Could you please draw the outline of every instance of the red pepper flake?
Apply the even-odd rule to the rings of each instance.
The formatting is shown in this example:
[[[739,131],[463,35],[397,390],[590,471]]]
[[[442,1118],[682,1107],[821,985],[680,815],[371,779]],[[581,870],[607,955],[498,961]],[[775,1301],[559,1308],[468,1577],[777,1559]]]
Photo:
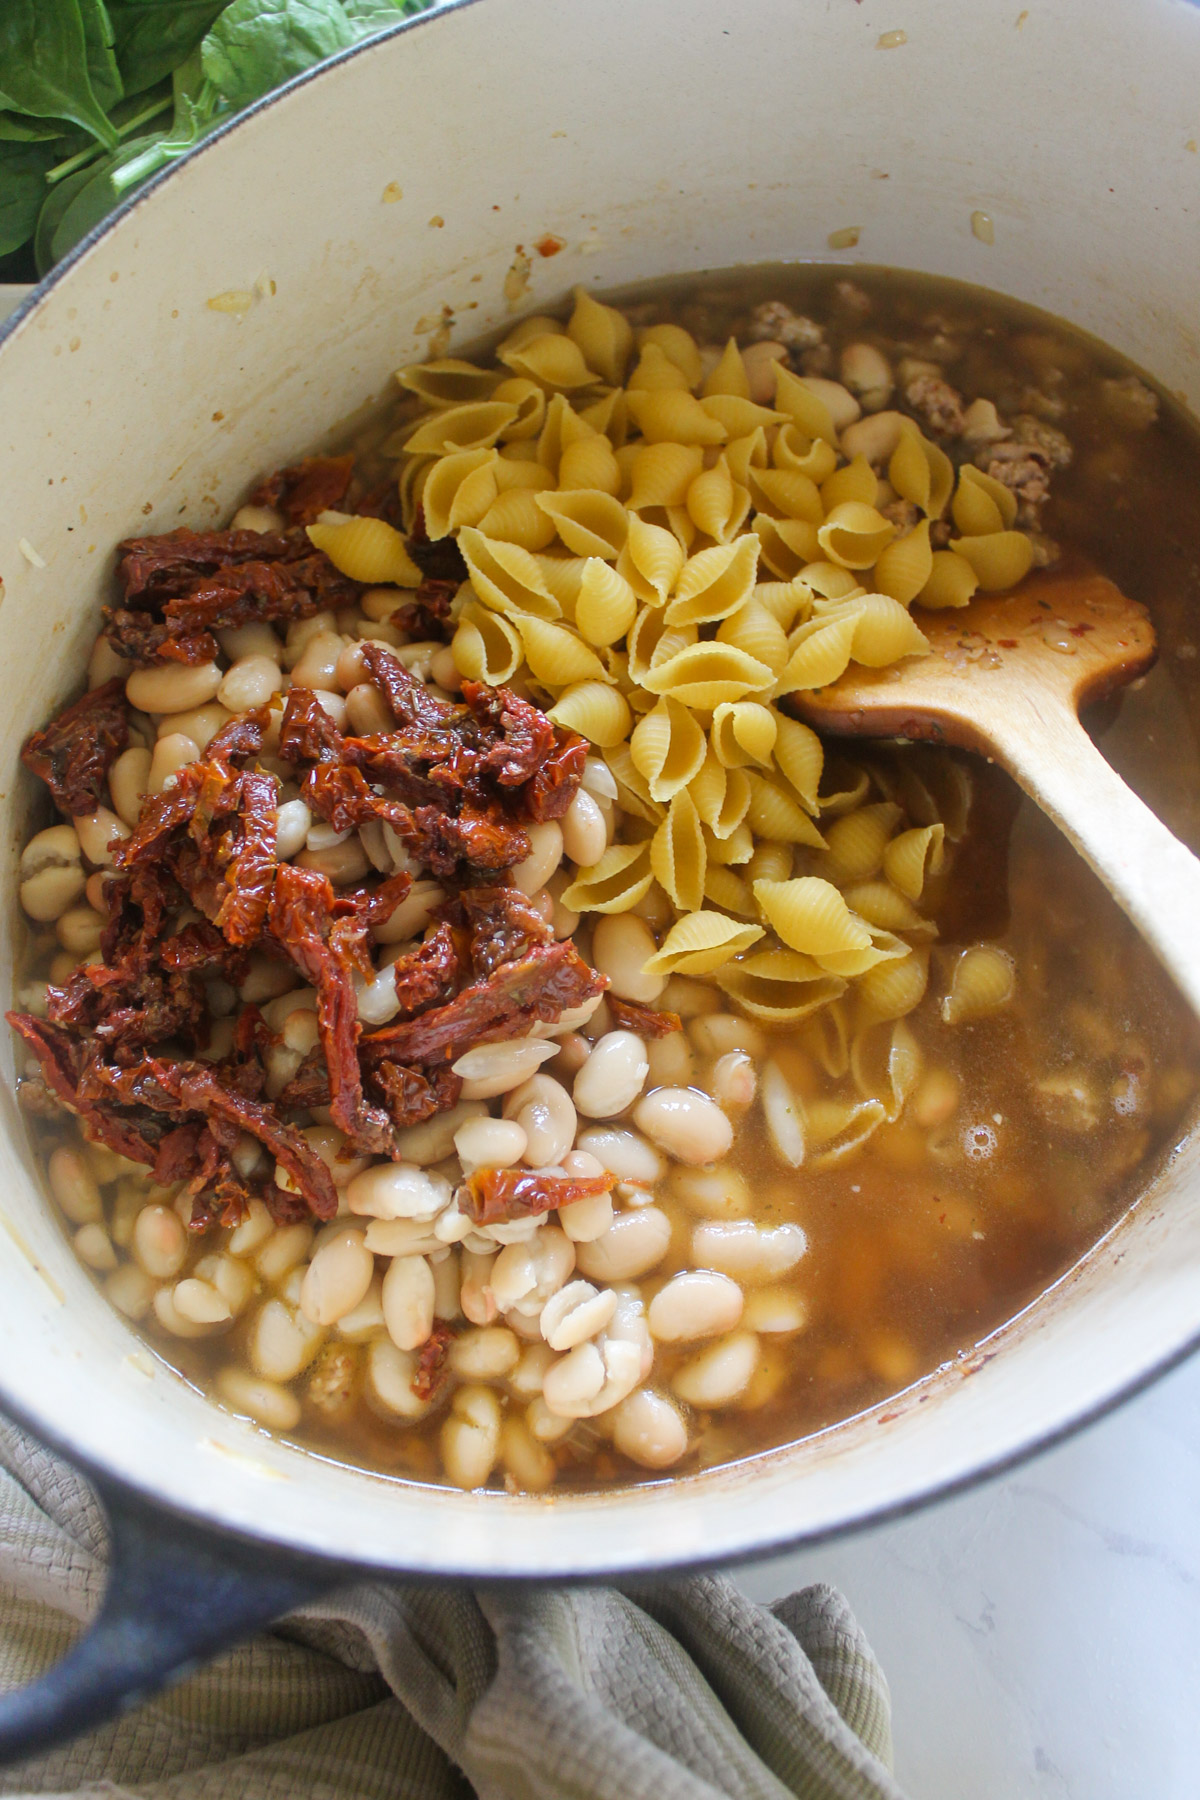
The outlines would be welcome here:
[[[1084,622],[1078,622],[1068,628],[1071,635],[1078,637],[1082,637],[1096,628],[1090,623]]]
[[[434,1325],[430,1335],[417,1354],[417,1367],[410,1385],[414,1396],[421,1401],[432,1401],[441,1389],[448,1375],[446,1366],[449,1350],[455,1334],[447,1324],[439,1322]]]
[[[607,1172],[595,1177],[554,1176],[511,1168],[481,1168],[472,1172],[460,1193],[465,1203],[464,1209],[476,1224],[488,1225],[511,1221],[544,1213],[583,1199],[610,1192],[617,1178]]]
[[[534,249],[544,258],[550,258],[556,255],[565,248],[565,240],[553,233],[547,232],[543,237],[535,242]]]

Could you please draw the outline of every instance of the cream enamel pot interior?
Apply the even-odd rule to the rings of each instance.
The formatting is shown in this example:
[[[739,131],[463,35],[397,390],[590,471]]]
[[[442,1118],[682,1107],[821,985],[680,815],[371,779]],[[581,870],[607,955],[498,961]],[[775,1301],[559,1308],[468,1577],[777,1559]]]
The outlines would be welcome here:
[[[386,390],[390,370],[423,354],[435,324],[452,315],[456,345],[511,317],[502,288],[517,249],[553,230],[567,247],[551,261],[534,255],[524,309],[557,302],[575,281],[604,287],[667,272],[772,260],[829,258],[829,233],[858,225],[857,257],[990,284],[1079,322],[1200,403],[1200,254],[1196,95],[1200,88],[1200,13],[1180,0],[1048,0],[1025,15],[1011,0],[909,0],[885,13],[849,0],[593,0],[477,0],[428,15],[293,85],[177,166],[77,253],[11,321],[0,349],[0,559],[7,694],[0,751],[11,871],[33,793],[16,775],[19,743],[79,682],[117,539],[131,532],[222,522],[248,484]],[[90,1284],[45,1202],[9,1089],[0,1148],[0,1404],[84,1466],[172,1514],[173,1553],[138,1542],[143,1572],[186,1557],[196,1519],[229,1536],[200,1538],[225,1586],[206,1595],[209,1635],[181,1628],[165,1666],[284,1606],[299,1588],[263,1586],[267,1547],[415,1576],[584,1578],[732,1559],[875,1520],[1004,1465],[1089,1418],[1185,1353],[1200,1332],[1200,1169],[1194,1144],[1183,1147],[1127,1221],[1069,1279],[973,1361],[855,1424],[732,1469],[596,1497],[527,1498],[418,1490],[308,1457],[225,1415],[154,1360]],[[2,980],[10,993],[16,883],[11,876]],[[971,234],[974,210],[994,219],[994,247]],[[226,1565],[258,1571],[251,1600]],[[206,304],[229,292],[246,297],[238,313]],[[879,49],[880,32],[903,26],[906,43]]]

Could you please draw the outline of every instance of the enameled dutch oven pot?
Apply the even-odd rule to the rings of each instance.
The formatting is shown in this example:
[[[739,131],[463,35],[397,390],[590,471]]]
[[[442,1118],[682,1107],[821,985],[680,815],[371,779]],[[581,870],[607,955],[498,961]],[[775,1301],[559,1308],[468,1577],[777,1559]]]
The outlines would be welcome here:
[[[510,317],[503,284],[516,256],[552,232],[565,246],[552,260],[533,253],[525,308],[557,304],[574,282],[610,286],[660,274],[774,260],[830,258],[829,234],[858,226],[857,258],[978,281],[1051,309],[1109,340],[1195,404],[1199,399],[1200,159],[1192,142],[1200,80],[1200,13],[1180,0],[1045,0],[1026,15],[1010,0],[909,0],[887,12],[846,0],[476,0],[432,13],[290,85],[169,172],[77,250],[9,323],[0,346],[0,556],[5,702],[0,734],[5,839],[13,872],[33,795],[17,766],[19,744],[79,683],[119,537],[225,520],[252,478],[292,457],[388,388],[390,371],[425,354],[434,327],[452,318],[456,347]],[[1186,1354],[1200,1330],[1200,1168],[1186,1142],[1127,1220],[1066,1280],[972,1359],[858,1421],[737,1467],[595,1496],[433,1492],[311,1458],[226,1415],[156,1361],[90,1283],[46,1203],[11,1093],[12,1053],[7,1046],[0,1154],[0,1405],[100,1480],[114,1526],[116,1570],[99,1628],[45,1683],[0,1703],[0,1753],[24,1751],[87,1723],[349,1570],[459,1579],[585,1579],[733,1560],[879,1520],[1000,1468],[1090,1418]],[[10,873],[0,986],[11,992],[17,882]],[[972,235],[974,211],[993,218],[994,246]]]

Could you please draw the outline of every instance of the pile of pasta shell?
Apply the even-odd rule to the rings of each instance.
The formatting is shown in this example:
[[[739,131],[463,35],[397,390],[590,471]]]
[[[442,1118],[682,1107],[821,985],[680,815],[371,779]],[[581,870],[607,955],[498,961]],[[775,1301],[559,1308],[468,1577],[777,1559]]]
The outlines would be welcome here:
[[[840,446],[839,384],[801,376],[776,359],[773,406],[753,401],[745,357],[732,338],[715,361],[677,324],[634,328],[620,311],[577,289],[571,318],[528,317],[497,346],[491,366],[449,357],[404,369],[397,379],[418,407],[383,448],[395,456],[405,527],[456,540],[468,571],[452,606],[454,661],[461,676],[514,687],[592,743],[611,841],[598,862],[565,878],[557,898],[577,915],[638,911],[659,933],[649,973],[709,976],[747,1014],[774,1025],[805,1019],[855,987],[863,1008],[878,1021],[902,1018],[924,995],[933,925],[918,906],[944,858],[945,819],[915,824],[858,769],[841,791],[823,791],[824,751],[817,734],[779,708],[789,694],[827,686],[852,662],[880,668],[929,649],[911,608],[963,607],[974,593],[1013,587],[1034,560],[1010,490],[969,463],[956,470],[945,451],[899,414],[884,475]],[[415,587],[421,579],[401,534],[379,519],[330,518],[309,529],[314,542],[351,578]],[[885,499],[907,501],[917,521],[903,532],[879,509]]]

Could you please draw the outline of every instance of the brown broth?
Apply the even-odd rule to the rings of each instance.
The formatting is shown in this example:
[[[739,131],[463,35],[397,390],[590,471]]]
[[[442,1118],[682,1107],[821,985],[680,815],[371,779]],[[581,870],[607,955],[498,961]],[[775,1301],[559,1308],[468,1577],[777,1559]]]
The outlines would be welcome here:
[[[1037,1299],[1115,1223],[1177,1140],[1197,1090],[1200,1032],[1172,985],[1103,888],[1050,825],[999,772],[965,758],[976,791],[969,829],[940,885],[930,992],[909,1020],[929,1070],[962,1099],[946,1118],[918,1094],[897,1124],[883,1126],[859,1154],[831,1169],[790,1171],[779,1162],[757,1111],[739,1132],[735,1154],[754,1194],[758,1222],[798,1221],[809,1235],[809,1254],[786,1284],[806,1302],[808,1328],[769,1347],[742,1401],[701,1420],[682,1472],[789,1443],[871,1406],[973,1348]],[[1122,428],[1103,384],[1136,373],[1114,351],[1033,309],[945,279],[857,268],[852,281],[872,302],[866,320],[838,298],[845,271],[784,267],[702,276],[613,296],[642,322],[672,318],[704,341],[725,339],[759,299],[780,299],[829,324],[830,345],[875,338],[893,355],[959,347],[945,373],[966,396],[992,398],[1004,412],[1033,411],[1067,434],[1075,450],[1072,466],[1055,474],[1042,528],[1066,549],[1084,556],[1151,609],[1162,648],[1157,668],[1090,723],[1114,764],[1184,840],[1200,848],[1197,617],[1200,581],[1200,443],[1194,423],[1160,390],[1158,420],[1140,431]],[[292,1438],[325,1456],[411,1478],[437,1480],[437,1415],[416,1430],[383,1420],[363,1404],[331,1425],[309,1410]],[[956,949],[986,938],[1016,959],[1017,997],[1005,1012],[972,1024],[944,1025],[938,1011]],[[561,1486],[644,1478],[603,1440],[602,1422],[581,1423],[558,1450]],[[180,1343],[149,1321],[143,1328],[161,1355],[203,1388],[246,1336],[245,1323],[219,1339]],[[771,1045],[801,1092],[841,1093],[848,1078],[822,1072],[810,1038],[783,1032]],[[682,1214],[667,1259],[642,1286],[647,1298],[675,1269],[690,1265]],[[654,1380],[661,1385],[688,1352],[659,1348]],[[884,751],[901,770],[913,751]]]

